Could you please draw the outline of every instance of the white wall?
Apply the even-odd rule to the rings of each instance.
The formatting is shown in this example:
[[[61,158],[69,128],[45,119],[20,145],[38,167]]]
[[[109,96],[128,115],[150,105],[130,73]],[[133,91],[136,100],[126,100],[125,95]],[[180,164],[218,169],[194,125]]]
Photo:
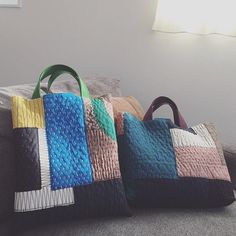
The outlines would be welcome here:
[[[145,107],[149,105],[153,98],[159,95],[169,95],[178,103],[181,110],[190,125],[209,120],[215,122],[221,133],[224,142],[231,143],[236,142],[236,38],[220,36],[201,36],[182,34],[171,34],[159,33],[151,31],[157,0],[101,0],[97,1],[91,0],[23,0],[23,9],[12,9],[0,8],[0,86],[34,82],[43,68],[50,64],[63,63],[70,65],[79,71],[82,76],[93,75],[103,75],[121,79],[123,94],[131,94],[138,98]]]

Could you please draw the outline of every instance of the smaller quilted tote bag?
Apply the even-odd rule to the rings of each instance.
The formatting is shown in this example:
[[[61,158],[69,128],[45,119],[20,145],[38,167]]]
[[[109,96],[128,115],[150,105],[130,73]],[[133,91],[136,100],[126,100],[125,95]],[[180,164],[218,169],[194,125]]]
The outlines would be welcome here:
[[[29,226],[41,222],[48,222],[77,217],[81,218],[95,216],[118,215],[130,215],[122,183],[118,159],[118,150],[113,116],[112,105],[108,98],[102,97],[91,99],[87,87],[74,70],[64,65],[55,65],[48,68],[41,74],[31,100],[20,97],[12,97],[12,111],[13,129],[16,152],[16,169],[17,175],[14,210],[17,224]],[[81,96],[70,93],[47,94],[41,97],[40,92],[40,82],[50,76],[48,84],[48,90],[56,78],[62,74],[68,74],[76,79],[80,88]]]
[[[235,200],[232,185],[220,143],[214,125],[206,123],[188,128],[175,103],[167,97],[158,97],[152,104],[148,110],[143,120],[140,120],[128,113],[120,113],[116,121],[117,127],[119,150],[119,156],[123,179],[130,204],[137,206],[162,207],[217,207],[229,205]],[[168,104],[172,108],[174,115],[174,123],[169,119],[152,119],[152,113],[164,104]]]

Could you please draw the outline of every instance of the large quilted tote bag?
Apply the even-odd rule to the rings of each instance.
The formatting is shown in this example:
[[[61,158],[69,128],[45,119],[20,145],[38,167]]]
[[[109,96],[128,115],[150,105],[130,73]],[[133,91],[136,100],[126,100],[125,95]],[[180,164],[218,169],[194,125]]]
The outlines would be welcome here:
[[[14,138],[16,151],[16,168],[17,176],[14,208],[16,217],[16,222],[27,226],[39,222],[49,222],[69,218],[82,218],[90,216],[125,215],[129,213],[122,182],[118,159],[118,150],[111,102],[105,97],[91,99],[87,87],[74,70],[64,65],[55,65],[48,68],[41,74],[31,100],[20,97],[12,97],[12,114]],[[81,96],[70,93],[47,94],[41,97],[40,92],[40,82],[49,76],[48,89],[60,74],[69,74],[77,80],[80,87]]]
[[[152,104],[148,110],[143,120],[140,120],[128,113],[120,113],[117,119],[117,126],[120,162],[123,179],[127,193],[127,197],[130,203],[135,206],[164,207],[213,207],[224,206],[230,204],[235,200],[232,185],[220,143],[215,129],[213,125],[206,123],[188,128],[175,103],[167,97],[158,97]],[[152,113],[164,104],[168,104],[172,108],[174,115],[174,124],[170,119],[152,118]]]

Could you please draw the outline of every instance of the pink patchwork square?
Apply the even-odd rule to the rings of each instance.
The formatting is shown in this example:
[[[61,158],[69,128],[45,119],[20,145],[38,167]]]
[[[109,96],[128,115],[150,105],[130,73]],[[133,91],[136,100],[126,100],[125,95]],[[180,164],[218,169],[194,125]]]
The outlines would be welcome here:
[[[172,139],[175,151],[178,176],[183,177],[198,177],[210,179],[218,179],[223,180],[230,181],[230,177],[228,171],[227,166],[222,163],[221,157],[218,152],[217,148],[210,134],[207,129],[204,125],[200,125],[193,128],[196,134],[193,134],[187,131],[176,129],[171,130]]]

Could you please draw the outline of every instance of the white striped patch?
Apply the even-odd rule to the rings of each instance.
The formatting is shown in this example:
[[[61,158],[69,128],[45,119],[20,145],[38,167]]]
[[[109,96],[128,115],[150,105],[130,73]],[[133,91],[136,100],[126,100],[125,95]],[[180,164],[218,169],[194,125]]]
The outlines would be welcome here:
[[[58,206],[65,206],[74,204],[74,195],[73,188],[62,189],[54,191],[51,190],[51,187],[44,187],[40,190],[31,191],[25,192],[16,192],[15,195],[15,202],[14,206],[15,212],[23,212],[39,210],[50,208]]]
[[[41,186],[44,187],[50,186],[50,168],[49,163],[48,148],[46,134],[46,130],[44,129],[38,129],[39,145],[40,166],[41,168]]]
[[[211,136],[204,124],[202,124],[191,128],[197,133],[195,134],[191,133],[191,132],[179,129],[172,129],[170,130],[172,138],[173,146],[176,147],[193,147],[191,146],[198,147],[205,147],[216,148],[214,141]]]

